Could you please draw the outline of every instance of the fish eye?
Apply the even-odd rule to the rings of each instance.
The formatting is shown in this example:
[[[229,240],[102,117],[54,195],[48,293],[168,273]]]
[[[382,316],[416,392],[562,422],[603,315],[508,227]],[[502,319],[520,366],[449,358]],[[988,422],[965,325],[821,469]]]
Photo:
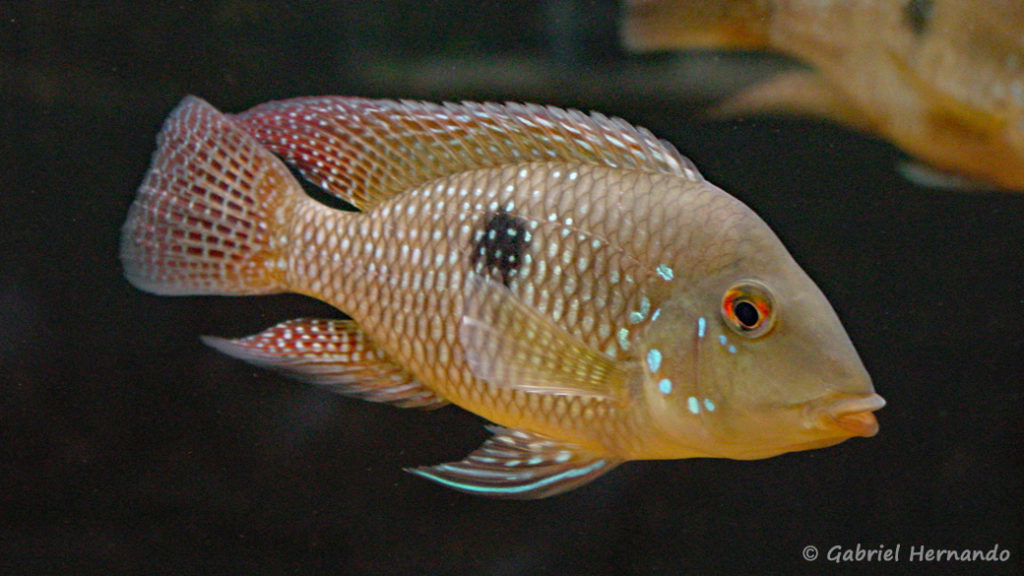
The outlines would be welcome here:
[[[768,333],[773,327],[776,314],[775,303],[768,288],[759,283],[751,281],[744,281],[729,288],[723,297],[721,311],[724,320],[734,332],[749,338],[759,338]]]

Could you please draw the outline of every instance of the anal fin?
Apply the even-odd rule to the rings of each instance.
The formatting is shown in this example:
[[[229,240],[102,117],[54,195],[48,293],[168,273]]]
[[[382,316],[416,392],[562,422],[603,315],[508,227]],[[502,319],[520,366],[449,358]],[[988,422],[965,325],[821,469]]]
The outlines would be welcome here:
[[[255,365],[273,369],[302,381],[324,386],[338,393],[376,402],[390,403],[401,407],[438,408],[448,403],[426,387],[401,366],[395,363],[381,350],[350,320],[305,318],[287,321],[251,336],[235,339],[206,336],[202,337],[203,342],[223,353]]]
[[[511,499],[539,499],[562,493],[588,483],[617,466],[620,461],[606,457],[588,454],[571,445],[555,441],[529,432],[492,426],[487,429],[495,434],[480,447],[461,461],[410,469],[408,471],[459,491],[482,496]]]

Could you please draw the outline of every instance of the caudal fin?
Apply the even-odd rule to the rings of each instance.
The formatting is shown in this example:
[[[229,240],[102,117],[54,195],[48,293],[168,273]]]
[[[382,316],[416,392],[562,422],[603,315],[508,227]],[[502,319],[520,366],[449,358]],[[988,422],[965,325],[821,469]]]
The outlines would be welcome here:
[[[158,147],[122,230],[120,256],[128,281],[142,290],[168,295],[201,294],[262,294],[285,291],[283,257],[278,239],[289,203],[294,203],[303,191],[282,162],[220,112],[199,98],[187,97],[168,117],[158,138]]]
[[[771,14],[771,2],[767,0],[723,0],[711,2],[704,0],[629,0],[626,4],[620,35],[626,47],[635,51],[694,49],[699,48],[732,49],[762,49],[768,42],[768,30]]]

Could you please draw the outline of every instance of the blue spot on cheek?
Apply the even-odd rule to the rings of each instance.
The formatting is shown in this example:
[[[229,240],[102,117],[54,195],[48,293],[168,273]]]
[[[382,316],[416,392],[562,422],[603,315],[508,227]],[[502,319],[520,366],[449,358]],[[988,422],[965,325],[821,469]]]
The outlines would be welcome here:
[[[674,278],[674,273],[673,269],[661,263],[656,269],[656,273],[664,280],[669,281]]]
[[[659,389],[663,394],[667,394],[671,393],[672,389],[672,382],[668,379],[661,379],[658,384]]]
[[[719,335],[718,339],[720,344],[724,347],[728,342],[728,338],[724,335]]]
[[[737,352],[737,350],[735,346],[733,345],[729,345],[728,347],[728,351],[732,354],[736,354]]]
[[[698,330],[697,334],[699,338],[703,338],[706,333],[706,321],[704,317],[700,317],[698,320]]]
[[[654,322],[659,317],[661,312],[660,308],[655,310],[650,319],[651,322]]]
[[[625,328],[618,329],[617,336],[618,344],[622,350],[628,350],[630,346],[629,336],[630,336],[629,330]]]
[[[711,399],[706,397],[703,401],[703,402],[705,409],[709,412],[711,412],[715,410],[715,405]]]
[[[649,369],[651,373],[657,372],[660,367],[662,360],[662,356],[659,350],[655,349],[648,350],[647,359],[647,364]]]
[[[699,402],[696,397],[688,397],[688,408],[690,412],[694,414],[698,414],[700,410]]]

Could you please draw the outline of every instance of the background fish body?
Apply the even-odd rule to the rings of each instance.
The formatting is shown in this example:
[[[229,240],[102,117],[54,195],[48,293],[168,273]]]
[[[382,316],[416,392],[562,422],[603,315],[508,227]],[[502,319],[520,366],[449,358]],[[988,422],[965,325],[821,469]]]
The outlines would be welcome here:
[[[429,408],[453,402],[500,425],[493,438],[464,460],[413,471],[454,488],[490,496],[537,498],[572,489],[626,460],[702,456],[756,458],[873,435],[878,426],[870,413],[882,404],[833,310],[766,225],[741,203],[707,182],[674,149],[622,121],[537,106],[443,105],[321,97],[266,104],[230,119],[197,99],[187,99],[167,121],[157,154],[125,226],[121,252],[127,276],[136,286],[159,293],[247,294],[292,291],[322,299],[351,315],[352,320],[299,319],[242,339],[206,338],[208,343],[228,354],[369,400]],[[326,189],[362,211],[340,211],[310,199],[271,150]]]
[[[740,93],[719,108],[724,114],[776,111],[824,116],[851,127],[881,135],[940,172],[1011,190],[1024,190],[1024,40],[1019,32],[1024,26],[1024,4],[1014,1],[969,2],[962,0],[878,0],[862,2],[824,2],[808,0],[724,0],[712,3],[683,0],[636,0],[629,3],[623,31],[626,44],[638,50],[691,48],[770,49],[789,55],[811,66],[812,70],[788,71]]]

